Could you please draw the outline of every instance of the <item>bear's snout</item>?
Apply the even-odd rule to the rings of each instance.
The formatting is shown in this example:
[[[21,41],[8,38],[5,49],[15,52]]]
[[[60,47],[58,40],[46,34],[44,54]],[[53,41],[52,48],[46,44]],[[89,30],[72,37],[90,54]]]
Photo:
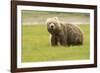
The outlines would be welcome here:
[[[51,30],[55,29],[55,28],[54,24],[50,24],[50,29],[53,29]]]
[[[51,28],[52,29],[55,27],[52,25]]]

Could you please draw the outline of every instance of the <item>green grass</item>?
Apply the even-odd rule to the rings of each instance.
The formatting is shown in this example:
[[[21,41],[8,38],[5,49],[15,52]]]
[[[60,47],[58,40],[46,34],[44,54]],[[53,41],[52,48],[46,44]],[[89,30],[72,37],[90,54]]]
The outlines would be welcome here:
[[[84,25],[79,25],[82,29],[84,32],[84,44],[81,46],[71,46],[69,47],[65,46],[67,47],[60,46],[52,47],[50,44],[50,40],[49,33],[48,33],[45,25],[23,25],[22,28],[23,32],[22,30],[22,62],[32,62],[47,61],[62,60],[79,60],[88,59],[90,58],[89,53],[90,55],[90,38],[89,40],[90,36],[90,29],[88,24]]]

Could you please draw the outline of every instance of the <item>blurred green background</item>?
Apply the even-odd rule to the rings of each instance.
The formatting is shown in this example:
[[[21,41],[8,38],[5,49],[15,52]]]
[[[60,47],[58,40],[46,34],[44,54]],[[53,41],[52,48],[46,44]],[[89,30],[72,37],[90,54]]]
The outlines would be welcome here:
[[[23,10],[22,12],[22,16],[23,24],[29,25],[36,24],[45,24],[46,19],[51,17],[55,17],[55,16],[59,18],[59,20],[64,21],[69,23],[80,24],[89,24],[89,19],[90,21],[89,16],[90,16],[89,13],[77,13],[73,12],[75,13],[67,12],[54,12],[48,11],[50,12],[46,11],[34,11],[30,10],[32,11]]]

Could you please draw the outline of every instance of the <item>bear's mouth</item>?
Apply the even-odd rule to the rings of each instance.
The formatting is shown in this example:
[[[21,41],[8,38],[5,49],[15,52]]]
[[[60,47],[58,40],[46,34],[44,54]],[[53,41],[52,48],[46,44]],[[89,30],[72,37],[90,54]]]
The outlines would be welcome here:
[[[50,31],[53,32],[54,32],[54,29],[50,28]]]
[[[54,33],[56,31],[52,28],[50,28],[48,30],[50,33]]]
[[[50,28],[51,31],[54,31],[54,28]]]

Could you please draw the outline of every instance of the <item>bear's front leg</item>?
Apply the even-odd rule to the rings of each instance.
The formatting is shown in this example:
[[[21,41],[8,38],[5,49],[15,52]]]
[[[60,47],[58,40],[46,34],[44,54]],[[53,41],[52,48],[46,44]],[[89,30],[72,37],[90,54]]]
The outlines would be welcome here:
[[[51,45],[53,46],[57,46],[58,45],[57,42],[58,44],[57,37],[56,36],[52,36],[51,39]]]

